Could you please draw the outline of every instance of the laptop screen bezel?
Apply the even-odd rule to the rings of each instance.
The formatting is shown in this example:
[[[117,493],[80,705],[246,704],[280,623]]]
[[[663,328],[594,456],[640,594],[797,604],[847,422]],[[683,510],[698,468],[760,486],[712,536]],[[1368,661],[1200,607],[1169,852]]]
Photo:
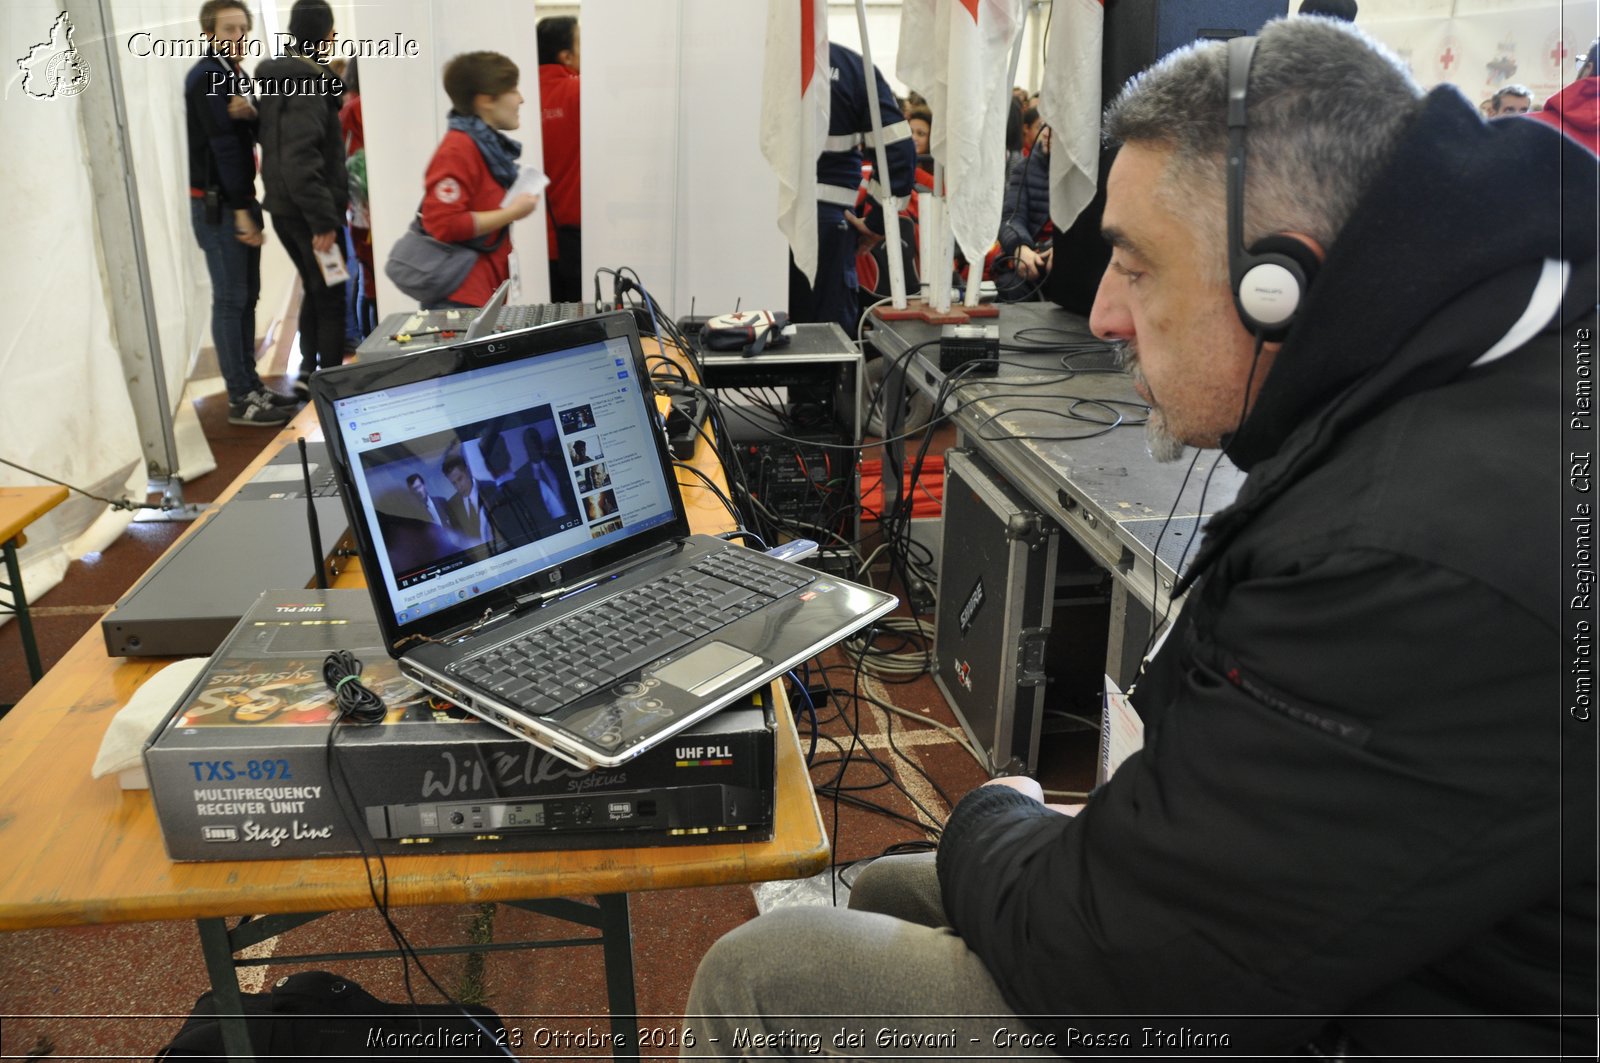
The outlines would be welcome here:
[[[635,320],[630,313],[610,313],[499,334],[377,362],[355,363],[316,372],[311,381],[312,400],[331,456],[369,588],[390,655],[398,657],[404,646],[418,640],[438,640],[489,616],[511,610],[520,596],[580,584],[587,575],[610,567],[641,552],[686,537],[691,530],[659,411],[653,400],[645,358]],[[458,605],[401,621],[377,560],[380,548],[367,525],[360,497],[352,478],[353,458],[344,446],[334,402],[487,367],[560,353],[626,337],[634,380],[642,390],[657,461],[668,491],[673,519],[581,556],[537,570]]]

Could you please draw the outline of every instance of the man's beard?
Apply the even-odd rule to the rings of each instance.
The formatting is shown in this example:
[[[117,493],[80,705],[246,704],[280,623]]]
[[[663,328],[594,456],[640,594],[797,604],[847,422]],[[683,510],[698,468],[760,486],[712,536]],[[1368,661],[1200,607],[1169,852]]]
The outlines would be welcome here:
[[[1117,353],[1118,363],[1146,393],[1152,395],[1145,426],[1147,450],[1152,458],[1159,463],[1170,463],[1180,460],[1186,448],[1185,444],[1170,432],[1164,412],[1156,405],[1155,398],[1139,366],[1136,353],[1129,344],[1118,344]]]

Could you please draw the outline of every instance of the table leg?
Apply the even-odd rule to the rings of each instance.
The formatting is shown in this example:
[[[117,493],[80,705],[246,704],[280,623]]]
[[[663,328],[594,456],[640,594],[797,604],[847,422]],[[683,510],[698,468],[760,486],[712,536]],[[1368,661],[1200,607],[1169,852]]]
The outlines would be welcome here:
[[[233,958],[233,949],[225,920],[221,918],[205,918],[196,920],[203,955],[210,981],[225,1054],[229,1060],[252,1063],[255,1059],[243,1013],[241,994]]]
[[[4,563],[6,568],[12,605],[32,682],[37,683],[44,674],[27,605],[16,549],[16,540],[12,539],[3,544]]]
[[[611,1028],[617,1046],[612,1058],[619,1060],[638,1060],[639,1047],[636,1037],[637,1010],[628,898],[626,893],[596,896],[601,915],[604,960]]]

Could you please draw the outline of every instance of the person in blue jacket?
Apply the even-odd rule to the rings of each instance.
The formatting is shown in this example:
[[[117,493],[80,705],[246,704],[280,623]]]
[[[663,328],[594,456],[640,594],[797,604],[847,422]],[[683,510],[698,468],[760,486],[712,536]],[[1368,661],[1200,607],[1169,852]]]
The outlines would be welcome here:
[[[255,148],[257,116],[240,64],[253,19],[243,0],[207,0],[198,13],[207,51],[186,74],[184,85],[191,222],[205,259],[212,288],[211,334],[229,400],[229,423],[278,427],[290,420],[296,400],[266,388],[255,368],[255,324],[260,285],[260,249],[264,240],[262,210],[255,193]]]
[[[860,312],[855,261],[860,233],[852,223],[861,186],[863,149],[869,161],[875,161],[868,91],[876,91],[889,166],[891,193],[897,197],[908,197],[913,186],[916,157],[911,132],[893,92],[880,72],[873,70],[873,89],[869,89],[861,54],[830,41],[831,90],[829,135],[817,163],[818,258],[815,280],[809,283],[790,257],[789,315],[794,322],[838,322],[848,336],[855,336]],[[884,233],[881,208],[872,212],[863,223],[877,237]]]

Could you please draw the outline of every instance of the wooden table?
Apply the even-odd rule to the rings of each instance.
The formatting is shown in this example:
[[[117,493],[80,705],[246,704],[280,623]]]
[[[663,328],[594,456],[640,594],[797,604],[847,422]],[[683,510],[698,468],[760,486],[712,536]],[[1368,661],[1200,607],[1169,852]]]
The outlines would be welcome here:
[[[92,628],[0,723],[0,890],[0,930],[195,918],[221,1013],[239,1011],[234,952],[262,934],[253,922],[228,931],[223,918],[252,912],[279,916],[285,928],[318,913],[367,908],[371,903],[363,861],[355,857],[308,860],[175,863],[167,857],[148,791],[120,791],[114,778],[90,779],[90,768],[110,719],[167,659],[108,658],[98,627]],[[614,1031],[626,1030],[634,1005],[626,894],[636,891],[805,877],[825,867],[830,852],[792,719],[778,711],[774,832],[772,840],[696,846],[387,857],[389,895],[393,906],[520,902],[603,930]],[[685,501],[697,530],[716,532],[731,529],[727,512],[709,490],[685,478]],[[224,499],[272,456],[281,442],[321,436],[313,412],[307,408],[235,482]],[[250,1058],[242,1023],[225,1024],[228,1052]],[[359,569],[341,574],[337,586],[364,586]],[[593,894],[601,903],[593,909],[560,898]],[[618,1055],[637,1058],[637,1046],[630,1032]],[[716,465],[703,442],[694,462]]]
[[[0,589],[10,594],[9,610],[15,615],[31,681],[38,683],[43,671],[33,630],[16,551],[25,543],[24,530],[34,521],[66,500],[69,492],[63,486],[46,487],[0,487],[0,546],[9,583],[0,583]],[[6,608],[6,603],[0,601],[0,609]]]

